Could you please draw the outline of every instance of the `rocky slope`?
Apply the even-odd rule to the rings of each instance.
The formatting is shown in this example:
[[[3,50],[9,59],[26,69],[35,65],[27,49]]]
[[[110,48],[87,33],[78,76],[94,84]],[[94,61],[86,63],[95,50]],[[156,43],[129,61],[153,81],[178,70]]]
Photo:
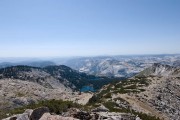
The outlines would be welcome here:
[[[67,88],[62,84],[56,84],[55,88],[51,88],[45,87],[39,84],[32,82],[24,81],[16,79],[4,79],[0,80],[0,110],[14,108],[37,102],[38,100],[57,99],[69,99],[72,95],[72,90]]]
[[[11,67],[0,69],[0,99],[0,109],[8,109],[17,107],[36,102],[36,101],[46,99],[64,99],[72,94],[72,90],[70,87],[66,86],[57,79],[46,72],[43,69],[39,68],[32,67],[26,66],[13,66],[15,67]]]
[[[80,73],[68,67],[62,65],[60,66],[50,66],[43,68],[34,67],[26,66],[16,66],[4,68],[0,69],[0,110],[14,108],[26,105],[32,103],[34,103],[40,100],[55,99],[62,99],[66,100],[66,99],[78,102],[78,103],[83,104],[87,103],[89,98],[93,95],[89,94],[86,94],[84,99],[80,100],[80,98],[85,94],[79,95],[78,96],[78,92],[75,92],[75,91],[86,85],[92,84],[93,85],[94,84],[100,88],[103,84],[108,84],[111,80],[105,80],[105,78],[100,79],[96,80],[92,80],[92,79],[96,79],[98,78],[94,76],[90,76],[83,73]],[[104,80],[102,84],[101,82]],[[99,83],[101,84],[96,84]]]
[[[42,69],[45,69],[43,70],[49,73],[53,76],[58,79],[67,86],[70,86],[71,88],[75,88],[74,87],[78,89],[78,90],[82,88],[83,86],[92,85],[95,89],[99,89],[104,85],[112,82],[112,79],[105,77],[99,77],[92,75],[88,75],[85,73],[79,72],[68,67],[63,65],[59,65],[61,66],[48,66]],[[61,80],[65,80],[67,82],[65,82]],[[120,80],[122,79],[117,79]]]
[[[150,67],[139,73],[137,76],[146,76],[144,77],[152,75],[150,76],[157,76],[161,77],[159,76],[166,77],[174,77],[178,76],[176,77],[180,76],[180,70],[179,68],[167,65],[160,64],[158,63],[154,63],[156,64],[152,64],[154,65]]]
[[[48,66],[43,68],[27,66],[16,66],[4,68],[0,69],[0,79],[10,78],[13,79],[17,79],[25,81],[34,82],[39,84],[45,87],[52,88],[56,88],[62,85],[62,83],[65,87],[77,90],[81,89],[83,86],[90,85],[94,86],[95,89],[98,89],[105,84],[107,84],[111,82],[111,79],[104,77],[97,77],[92,75],[88,75],[84,73],[81,73],[68,67],[63,65],[58,65],[60,66]]]
[[[143,71],[139,74],[125,81],[122,81],[118,83],[105,86],[100,92],[95,95],[90,99],[90,103],[98,105],[99,104],[103,104],[114,111],[123,111],[137,113],[135,112],[150,114],[148,115],[159,117],[160,119],[169,120],[176,120],[180,119],[180,111],[179,107],[180,99],[180,69],[178,68],[167,65],[157,64],[155,64]]]

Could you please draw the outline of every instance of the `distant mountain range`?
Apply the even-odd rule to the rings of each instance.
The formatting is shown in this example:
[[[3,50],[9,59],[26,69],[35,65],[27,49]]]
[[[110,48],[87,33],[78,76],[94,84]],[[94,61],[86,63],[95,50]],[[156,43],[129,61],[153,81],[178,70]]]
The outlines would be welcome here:
[[[175,66],[180,66],[180,55],[143,55],[141,56],[111,56],[97,57],[93,57],[77,58],[66,61],[64,64],[70,67],[79,71],[80,72],[84,72],[88,74],[100,76],[115,77],[131,77],[149,67],[154,63],[158,63]]]
[[[167,65],[176,66],[180,66],[180,55],[178,54],[171,55],[167,54],[161,55],[145,55],[119,56],[107,56],[87,57],[65,58],[54,58],[43,60],[44,59],[39,60],[34,58],[35,59],[23,59],[22,61],[19,59],[11,59],[7,61],[13,61],[11,62],[1,62],[0,64],[0,68],[3,68],[12,66],[23,65],[43,68],[44,67],[54,65],[65,65],[80,72],[86,73],[86,74],[99,76],[112,77],[124,77],[128,78],[133,76],[140,72],[149,67],[155,63],[159,63]],[[0,61],[4,61],[4,59],[0,59]]]
[[[11,62],[4,62],[0,63],[0,68],[3,68],[12,66],[23,65],[35,67],[44,67],[52,65],[57,65],[53,62],[49,61],[24,61],[20,62],[13,62],[15,63]]]

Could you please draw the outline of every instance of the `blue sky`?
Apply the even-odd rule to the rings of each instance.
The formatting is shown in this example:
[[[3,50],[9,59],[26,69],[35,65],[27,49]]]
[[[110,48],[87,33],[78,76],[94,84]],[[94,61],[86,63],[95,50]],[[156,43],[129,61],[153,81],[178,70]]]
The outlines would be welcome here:
[[[61,57],[66,56],[85,56],[108,55],[147,54],[180,53],[180,0],[0,0],[0,57],[46,57],[57,56]]]

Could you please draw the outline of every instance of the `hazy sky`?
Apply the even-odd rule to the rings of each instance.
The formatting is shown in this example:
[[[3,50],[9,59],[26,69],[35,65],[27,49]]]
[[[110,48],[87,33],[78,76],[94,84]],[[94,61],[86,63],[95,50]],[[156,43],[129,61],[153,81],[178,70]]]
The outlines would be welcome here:
[[[0,0],[0,57],[27,57],[72,56],[106,55],[143,54],[176,53],[180,53],[180,0]]]

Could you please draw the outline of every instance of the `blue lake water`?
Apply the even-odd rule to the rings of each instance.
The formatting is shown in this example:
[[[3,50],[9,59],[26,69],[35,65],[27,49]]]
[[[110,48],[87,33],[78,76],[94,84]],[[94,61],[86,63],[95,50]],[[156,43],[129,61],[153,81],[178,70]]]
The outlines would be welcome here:
[[[81,88],[81,92],[89,92],[87,91],[95,92],[94,88],[91,86],[84,86]]]

